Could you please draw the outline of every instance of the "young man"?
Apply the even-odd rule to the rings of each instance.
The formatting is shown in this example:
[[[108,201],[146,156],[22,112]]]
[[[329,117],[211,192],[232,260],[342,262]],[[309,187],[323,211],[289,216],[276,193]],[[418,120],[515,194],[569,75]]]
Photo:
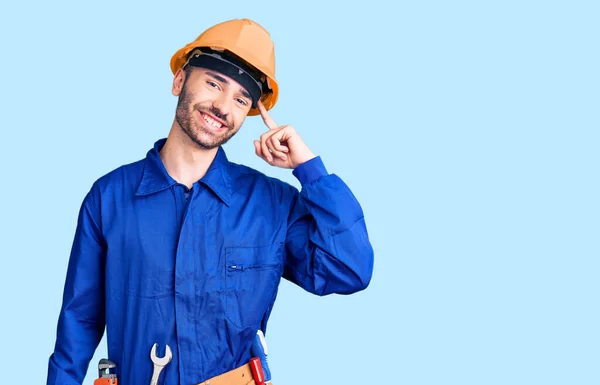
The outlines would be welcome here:
[[[106,326],[109,359],[115,363],[120,384],[148,384],[154,369],[149,353],[155,343],[163,353],[168,344],[173,358],[160,375],[161,384],[197,384],[244,366],[252,359],[251,347],[258,330],[265,331],[282,277],[317,295],[348,294],[363,290],[370,282],[374,259],[361,207],[343,181],[335,174],[328,174],[320,157],[315,156],[291,125],[277,125],[266,111],[275,105],[278,93],[273,44],[267,31],[253,21],[242,19],[216,24],[180,50],[170,60],[174,77],[172,93],[179,98],[174,121],[167,138],[158,140],[143,159],[121,167],[96,180],[82,203],[68,268],[55,349],[49,360],[48,384],[81,384]],[[302,186],[301,190],[244,166],[229,162],[222,147],[240,128],[246,116],[260,115],[269,129],[254,143],[256,154],[272,166],[292,169]]]

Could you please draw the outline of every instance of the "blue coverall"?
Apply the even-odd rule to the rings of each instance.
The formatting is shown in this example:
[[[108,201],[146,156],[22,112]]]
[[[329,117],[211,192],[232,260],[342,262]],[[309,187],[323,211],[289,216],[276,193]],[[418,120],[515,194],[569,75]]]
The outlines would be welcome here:
[[[55,347],[49,359],[47,385],[68,385],[81,384],[106,327],[109,360],[115,361],[120,385],[149,384],[153,368],[149,355],[153,344],[157,342],[161,356],[167,343],[173,352],[173,358],[161,375],[161,384],[193,385],[247,363],[251,357],[250,348],[258,329],[265,330],[282,277],[317,295],[354,293],[367,287],[371,279],[374,257],[361,207],[346,184],[336,174],[328,174],[319,156],[297,167],[293,173],[302,185],[301,191],[286,183],[244,166],[229,162],[221,147],[206,174],[189,189],[170,178],[158,154],[165,142],[164,138],[157,141],[144,159],[120,167],[97,179],[82,202],[69,261]]]

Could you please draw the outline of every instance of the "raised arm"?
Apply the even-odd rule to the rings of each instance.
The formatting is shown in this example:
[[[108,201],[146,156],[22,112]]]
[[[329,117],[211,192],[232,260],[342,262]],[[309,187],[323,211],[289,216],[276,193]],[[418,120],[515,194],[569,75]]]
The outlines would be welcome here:
[[[289,217],[286,246],[286,262],[283,277],[297,284],[309,292],[319,295],[325,295],[333,293],[349,294],[365,289],[371,281],[374,259],[374,253],[368,235],[362,208],[346,184],[335,174],[328,174],[319,156],[295,168],[294,174],[302,183],[302,191],[296,193]]]

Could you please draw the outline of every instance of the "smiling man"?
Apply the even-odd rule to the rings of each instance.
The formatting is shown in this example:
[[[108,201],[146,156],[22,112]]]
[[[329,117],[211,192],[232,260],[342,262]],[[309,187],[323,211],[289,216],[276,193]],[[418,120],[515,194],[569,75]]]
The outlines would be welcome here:
[[[205,384],[220,385],[254,384],[249,363],[253,356],[257,333],[265,332],[282,277],[315,295],[350,294],[366,289],[371,279],[374,257],[361,207],[346,184],[337,175],[328,173],[320,156],[315,156],[292,126],[276,124],[267,112],[276,104],[278,94],[273,43],[267,30],[251,20],[241,19],[216,24],[177,52],[170,61],[174,77],[172,93],[179,98],[174,120],[167,137],[156,141],[143,159],[120,167],[97,179],[82,202],[69,262],[54,351],[50,357],[47,384],[81,384],[106,327],[109,359],[116,364],[116,373],[121,384],[148,384],[154,372],[149,352],[156,343],[162,356],[167,345],[173,357],[162,372],[159,383],[171,385]],[[290,169],[302,186],[301,191],[284,182],[228,160],[222,146],[238,132],[247,116],[261,115],[267,129],[254,143],[256,155],[272,166]]]

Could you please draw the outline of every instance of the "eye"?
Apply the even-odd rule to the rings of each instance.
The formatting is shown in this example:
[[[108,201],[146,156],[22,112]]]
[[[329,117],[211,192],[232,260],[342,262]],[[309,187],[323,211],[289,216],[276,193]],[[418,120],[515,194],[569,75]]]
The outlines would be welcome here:
[[[235,99],[241,104],[244,106],[246,106],[248,103],[243,99],[239,98]]]
[[[220,89],[219,88],[218,84],[215,84],[217,83],[211,81],[207,81],[206,83],[210,86],[214,88]]]

